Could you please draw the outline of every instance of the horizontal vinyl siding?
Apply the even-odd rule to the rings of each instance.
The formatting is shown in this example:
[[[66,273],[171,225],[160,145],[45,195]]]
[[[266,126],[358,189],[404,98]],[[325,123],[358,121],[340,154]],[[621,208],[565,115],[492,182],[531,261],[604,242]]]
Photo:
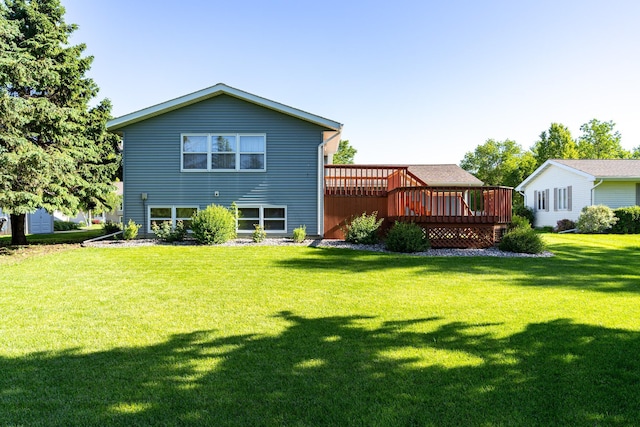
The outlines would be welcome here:
[[[535,211],[535,227],[551,226],[555,227],[560,219],[568,219],[576,221],[582,208],[591,204],[591,190],[593,183],[587,179],[579,175],[554,166],[550,166],[528,184],[525,191],[526,205],[531,208],[535,208],[535,191],[540,191],[549,190],[549,211]],[[562,188],[572,186],[572,197],[571,210],[554,210],[554,188]]]
[[[594,196],[595,198],[594,204],[602,204],[614,209],[622,207],[632,206],[636,204],[636,182],[618,182],[614,181],[610,182],[606,181],[596,187]]]
[[[308,234],[319,234],[317,228],[317,165],[318,147],[322,141],[322,127],[225,95],[216,97],[124,128],[124,145],[125,167],[124,173],[125,221],[131,218],[142,225],[144,219],[143,206],[140,193],[148,193],[147,205],[180,205],[205,207],[212,203],[228,206],[232,203],[287,205],[288,233],[300,225],[306,225]],[[180,172],[180,137],[180,133],[266,133],[266,172]],[[216,190],[220,197],[213,197]]]

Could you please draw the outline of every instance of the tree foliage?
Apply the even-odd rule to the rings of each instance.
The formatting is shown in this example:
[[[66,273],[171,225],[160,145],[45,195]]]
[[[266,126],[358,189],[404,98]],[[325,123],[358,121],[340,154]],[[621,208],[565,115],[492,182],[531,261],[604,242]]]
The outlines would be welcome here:
[[[544,131],[540,134],[539,139],[534,145],[531,150],[536,160],[536,167],[540,166],[548,159],[578,159],[578,152],[576,144],[569,130],[564,125],[557,123],[552,123],[548,131]]]
[[[110,116],[110,104],[106,99],[91,109],[88,103],[97,95],[98,89],[93,80],[85,76],[92,62],[92,57],[81,57],[86,45],[69,45],[69,37],[77,27],[64,22],[64,9],[58,0],[4,0],[0,5],[0,138],[0,208],[12,215],[12,244],[25,244],[24,219],[26,214],[42,207],[49,211],[58,210],[72,215],[82,208],[100,208],[105,205],[106,195],[113,191],[112,182],[119,164],[117,136],[106,133],[106,122]]]
[[[631,153],[624,149],[621,145],[621,136],[619,132],[614,129],[616,124],[612,121],[604,122],[593,119],[579,127],[582,132],[577,144],[578,154],[580,159],[623,159],[631,157]]]
[[[512,140],[498,141],[489,138],[484,144],[480,145],[472,152],[467,152],[460,164],[462,168],[471,173],[487,185],[501,185],[514,187],[518,184],[535,169],[536,161],[532,153],[523,150],[522,147]]]
[[[333,164],[354,164],[354,160],[357,150],[351,146],[348,140],[340,140],[337,152],[333,155]]]

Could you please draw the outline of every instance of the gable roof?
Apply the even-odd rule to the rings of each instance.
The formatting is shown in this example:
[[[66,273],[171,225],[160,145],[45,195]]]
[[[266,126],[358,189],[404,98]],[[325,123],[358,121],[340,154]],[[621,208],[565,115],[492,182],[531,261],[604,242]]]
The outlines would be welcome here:
[[[123,116],[110,120],[107,124],[108,131],[114,131],[131,124],[151,118],[189,105],[224,94],[267,108],[322,126],[331,130],[340,131],[342,127],[341,123],[319,116],[273,101],[233,88],[222,83],[219,83],[214,86],[161,103]]]
[[[429,165],[407,165],[410,172],[430,186],[482,186],[483,182],[468,172],[457,165],[453,164],[433,164]]]
[[[586,178],[592,180],[630,180],[640,179],[640,160],[624,159],[585,159],[581,160],[563,159],[549,159],[539,167],[528,177],[520,184],[516,188],[517,191],[521,191],[533,180],[545,170],[553,166],[573,172]]]

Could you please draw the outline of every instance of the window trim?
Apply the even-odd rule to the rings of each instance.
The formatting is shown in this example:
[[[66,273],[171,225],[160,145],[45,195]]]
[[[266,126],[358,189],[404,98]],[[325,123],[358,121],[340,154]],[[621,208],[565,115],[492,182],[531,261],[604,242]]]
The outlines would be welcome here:
[[[169,205],[155,204],[153,205],[147,205],[147,233],[153,233],[151,226],[152,222],[157,221],[171,221],[172,227],[175,227],[178,220],[188,219],[183,217],[177,218],[176,214],[178,209],[195,209],[197,213],[201,209],[196,205]],[[151,208],[158,209],[164,209],[171,208],[171,218],[163,218],[155,220],[151,217]]]
[[[259,209],[259,213],[258,224],[264,228],[264,220],[265,222],[264,211],[266,209],[284,209],[284,218],[266,218],[266,220],[284,220],[284,229],[280,230],[264,230],[268,234],[278,234],[287,233],[288,227],[288,210],[287,205],[256,204],[236,204],[238,210],[246,208],[249,209]],[[239,230],[239,220],[241,219],[238,214],[238,218],[236,218],[236,230],[238,234],[246,234],[251,233],[255,230]]]
[[[246,172],[252,173],[257,172],[267,172],[267,137],[266,133],[237,133],[229,132],[199,133],[195,132],[193,133],[180,133],[180,168],[181,172]],[[184,155],[190,153],[184,151],[184,137],[190,137],[193,136],[207,136],[207,165],[206,169],[185,169],[184,164]],[[235,168],[231,169],[212,169],[212,155],[216,153],[212,149],[212,137],[231,136],[235,137],[235,148],[233,153],[235,156]],[[264,138],[264,151],[260,152],[240,152],[240,139],[247,136],[260,137]],[[258,154],[263,156],[263,168],[259,169],[241,169],[241,154]],[[222,153],[230,154],[230,152],[224,152]],[[197,152],[201,154],[204,152]]]

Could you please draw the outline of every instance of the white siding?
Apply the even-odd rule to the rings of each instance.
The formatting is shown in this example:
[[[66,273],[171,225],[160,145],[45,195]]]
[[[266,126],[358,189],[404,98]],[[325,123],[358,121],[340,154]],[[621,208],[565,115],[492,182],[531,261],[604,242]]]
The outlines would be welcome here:
[[[595,197],[594,204],[601,204],[606,205],[613,209],[621,207],[632,206],[636,204],[636,182],[628,182],[610,181],[608,182],[604,182],[600,185],[596,187],[594,197]]]
[[[528,207],[535,208],[535,192],[549,190],[548,211],[536,211],[535,227],[550,226],[555,227],[560,219],[568,219],[576,221],[582,208],[591,204],[591,189],[593,186],[593,182],[582,176],[566,170],[551,165],[528,184],[525,191],[525,203]],[[571,191],[572,195],[571,210],[554,210],[554,188],[562,188],[572,186]]]

